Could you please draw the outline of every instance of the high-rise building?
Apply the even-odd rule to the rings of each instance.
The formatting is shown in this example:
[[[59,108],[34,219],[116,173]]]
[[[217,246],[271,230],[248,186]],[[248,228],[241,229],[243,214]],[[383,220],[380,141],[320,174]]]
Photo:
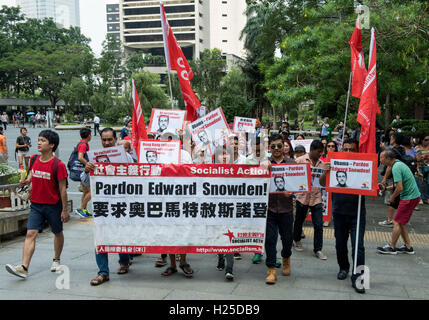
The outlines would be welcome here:
[[[198,58],[204,49],[219,48],[224,56],[231,56],[244,57],[244,41],[240,40],[240,34],[246,23],[245,13],[246,5],[246,0],[164,0],[166,14],[174,33],[187,59]],[[145,0],[120,0],[120,7],[121,39],[126,50],[139,50],[156,55],[164,55],[164,52],[159,1]]]
[[[107,31],[107,35],[119,40],[120,38],[120,12],[119,5],[118,1],[114,2],[113,0],[111,3],[106,4],[106,11]]]
[[[41,19],[48,18],[52,18],[59,25],[63,27],[68,28],[71,26],[80,27],[80,21],[79,0],[17,0],[16,2],[18,6],[20,6],[23,13],[29,18]]]

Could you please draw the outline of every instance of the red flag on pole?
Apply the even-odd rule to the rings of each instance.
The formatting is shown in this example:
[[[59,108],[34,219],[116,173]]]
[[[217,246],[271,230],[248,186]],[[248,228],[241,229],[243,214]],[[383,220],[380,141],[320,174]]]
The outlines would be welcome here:
[[[376,114],[381,114],[377,101],[377,88],[376,65],[376,54],[377,56],[376,45],[375,31],[372,27],[371,34],[370,58],[369,65],[369,71],[366,77],[361,97],[357,120],[361,125],[361,131],[359,143],[359,151],[362,153],[376,153]]]
[[[166,17],[164,5],[160,2],[161,19],[163,31],[164,46],[167,65],[169,71],[173,70],[177,71],[182,92],[182,95],[185,102],[187,114],[187,120],[192,122],[197,119],[197,114],[196,110],[202,105],[192,89],[190,82],[193,77],[193,73],[174,35]]]
[[[360,99],[363,90],[365,78],[367,73],[364,60],[362,43],[361,32],[360,14],[358,14],[355,29],[349,41],[351,50],[351,71],[353,76],[352,83],[352,96]]]
[[[146,127],[142,110],[134,80],[133,78],[132,83],[133,112],[132,119],[132,128],[131,147],[137,151],[137,155],[139,158],[139,141],[142,139],[148,139]]]

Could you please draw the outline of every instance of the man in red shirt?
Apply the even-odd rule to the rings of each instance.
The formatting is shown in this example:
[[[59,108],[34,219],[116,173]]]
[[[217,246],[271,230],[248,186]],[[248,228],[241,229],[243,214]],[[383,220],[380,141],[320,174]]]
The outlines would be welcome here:
[[[63,226],[63,222],[67,222],[70,218],[67,205],[67,173],[65,165],[58,159],[54,155],[59,143],[59,137],[57,133],[51,130],[44,130],[39,134],[38,141],[38,150],[41,155],[33,155],[30,164],[30,172],[28,178],[20,184],[27,185],[32,183],[31,202],[31,208],[28,219],[27,226],[27,232],[24,244],[22,264],[17,266],[6,264],[6,270],[10,273],[24,279],[28,277],[28,270],[31,259],[35,249],[35,242],[38,233],[42,231],[46,220],[50,226],[51,230],[54,234],[54,258],[51,267],[51,272],[56,272],[60,267],[60,258],[64,243]]]

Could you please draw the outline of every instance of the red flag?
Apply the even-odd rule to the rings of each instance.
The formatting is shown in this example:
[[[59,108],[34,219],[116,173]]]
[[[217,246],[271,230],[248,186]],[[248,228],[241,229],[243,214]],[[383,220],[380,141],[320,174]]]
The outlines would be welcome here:
[[[361,32],[360,16],[358,13],[355,29],[349,41],[351,50],[351,71],[353,75],[352,86],[352,96],[359,98],[361,97],[365,79],[367,72],[364,60],[362,43]]]
[[[359,143],[359,151],[362,153],[376,153],[376,114],[381,114],[377,101],[377,88],[376,65],[376,57],[377,53],[376,48],[376,41],[374,28],[372,28],[371,33],[372,33],[371,40],[370,52],[369,71],[366,77],[361,97],[357,120],[361,125],[361,131]]]
[[[142,110],[134,80],[133,78],[132,83],[132,87],[133,85],[132,91],[133,105],[132,128],[131,147],[137,151],[137,155],[139,158],[139,141],[142,139],[148,139],[146,127]]]
[[[160,4],[162,26],[163,30],[164,46],[167,65],[168,69],[177,71],[182,92],[182,95],[185,102],[187,114],[187,121],[194,122],[197,118],[197,114],[196,110],[202,105],[193,90],[190,83],[193,77],[193,73],[174,35],[166,17],[164,5]]]

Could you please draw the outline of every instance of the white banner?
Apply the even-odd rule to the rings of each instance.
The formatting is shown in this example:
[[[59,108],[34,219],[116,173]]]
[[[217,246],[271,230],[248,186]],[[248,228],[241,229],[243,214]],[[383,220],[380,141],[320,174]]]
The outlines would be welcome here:
[[[289,192],[293,193],[302,192],[311,192],[311,181],[310,164],[273,164],[271,170],[270,193],[280,193]]]
[[[245,132],[250,133],[254,133],[256,130],[256,119],[240,117],[235,117],[234,120],[233,132],[236,133]]]
[[[100,165],[91,175],[91,192],[93,204],[95,244],[99,252],[158,253],[208,253],[263,252],[268,202],[269,173],[259,166],[233,165],[141,165],[109,164],[108,166]]]
[[[186,111],[178,110],[156,109],[152,109],[151,117],[148,129],[148,133],[157,134],[161,134],[165,132],[176,132],[179,130],[183,130],[185,123]]]
[[[128,163],[128,159],[124,146],[115,146],[115,147],[100,149],[101,150],[96,150],[88,151],[88,156],[89,162],[108,163]]]
[[[140,140],[140,163],[157,164],[180,164],[181,148],[180,141],[170,141],[148,140]]]

